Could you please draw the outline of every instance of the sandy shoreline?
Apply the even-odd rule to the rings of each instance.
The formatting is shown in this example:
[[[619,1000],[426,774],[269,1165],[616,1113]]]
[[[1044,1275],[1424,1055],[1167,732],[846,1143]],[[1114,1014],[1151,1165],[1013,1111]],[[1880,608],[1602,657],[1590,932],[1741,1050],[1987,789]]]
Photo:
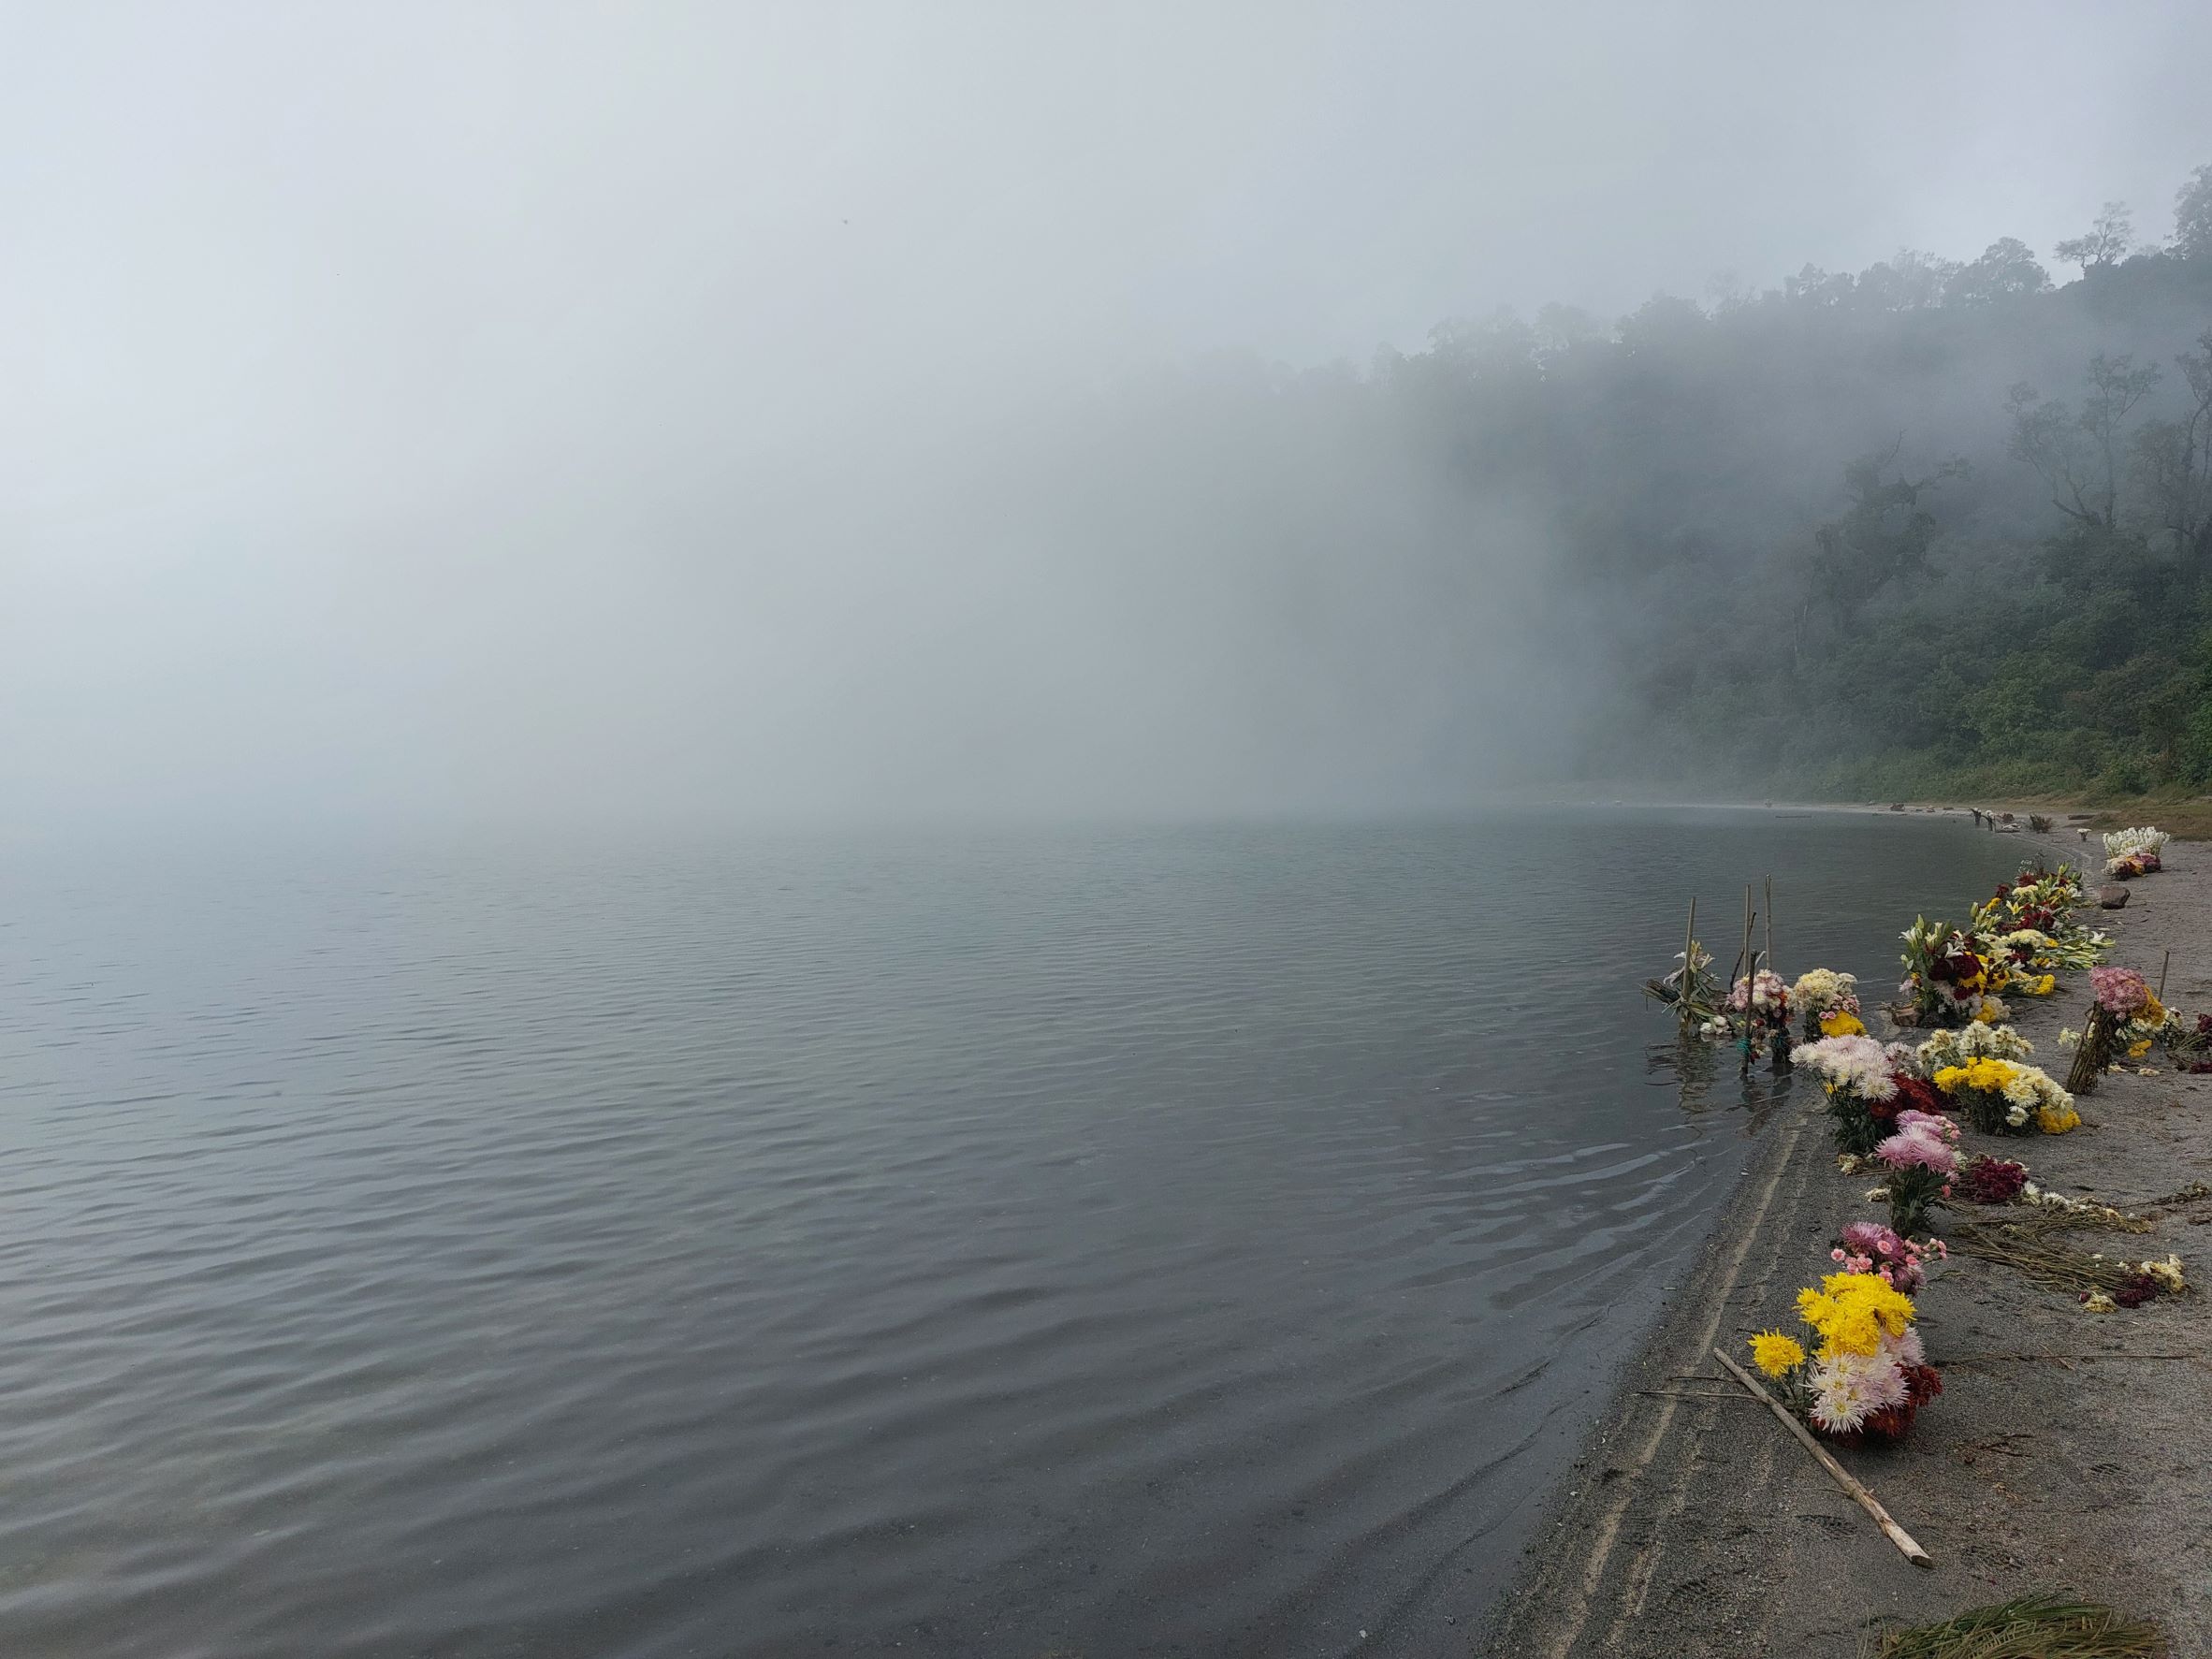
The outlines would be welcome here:
[[[1956,1257],[1921,1293],[1925,1335],[1948,1386],[1901,1448],[1841,1454],[1935,1558],[1932,1572],[1910,1566],[1761,1407],[1718,1385],[1711,1346],[1738,1348],[1750,1330],[1788,1322],[1790,1298],[1826,1266],[1826,1244],[1846,1220],[1881,1215],[1863,1197],[1870,1180],[1837,1171],[1823,1118],[1808,1101],[1763,1135],[1711,1239],[1660,1316],[1525,1552],[1521,1579],[1497,1604],[1474,1651],[1495,1658],[1783,1654],[1852,1659],[1879,1621],[1932,1619],[2036,1589],[2069,1588],[2161,1622],[2181,1659],[2212,1659],[2212,1485],[2203,1471],[2212,1408],[2212,1336],[2204,1293],[2100,1317],[1999,1265]],[[1966,1147],[2022,1158],[2045,1185],[2140,1212],[2151,1199],[2212,1177],[2212,1077],[2109,1077],[2081,1103],[2085,1128],[2068,1136],[2003,1140],[1966,1132]],[[2157,976],[2162,952],[2173,951],[2167,999],[2191,1014],[2212,1008],[2212,850],[2174,845],[2163,874],[2134,883],[2129,907],[2100,919],[2117,939],[2112,961]],[[2164,1210],[2152,1234],[2081,1234],[2086,1248],[2185,1259],[2192,1283],[2212,1288],[2212,1199]],[[2049,999],[2015,1003],[2015,1024],[2062,1073],[2048,1041],[2062,1025],[2081,1026],[2088,975],[2075,973]],[[2010,836],[2022,855],[2088,860],[2064,821],[2053,834]]]

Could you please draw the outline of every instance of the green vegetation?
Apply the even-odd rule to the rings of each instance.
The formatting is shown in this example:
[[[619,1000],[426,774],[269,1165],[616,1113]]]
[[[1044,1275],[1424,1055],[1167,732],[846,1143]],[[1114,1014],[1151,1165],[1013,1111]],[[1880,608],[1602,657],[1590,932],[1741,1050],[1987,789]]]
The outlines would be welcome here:
[[[1855,337],[1885,379],[1910,384],[1967,351],[1985,387],[2008,349],[2028,364],[2049,338],[2074,342],[2078,393],[2045,397],[2026,377],[2006,387],[2001,426],[1899,419],[1900,437],[1844,465],[1841,509],[1770,552],[1756,579],[1729,583],[1713,629],[1660,634],[1631,702],[1652,712],[1653,750],[1834,796],[2006,795],[2114,799],[2201,793],[2212,777],[2212,172],[2202,168],[2181,200],[2176,249],[2124,258],[2126,212],[2111,204],[2088,236],[2061,248],[2085,265],[2081,282],[2055,290],[2018,243],[2004,243],[1947,276],[1935,307],[1883,305],[1880,269],[1856,281],[1803,278],[1781,308],[1803,307],[1808,290],[1832,290],[1790,347],[1834,333]]]

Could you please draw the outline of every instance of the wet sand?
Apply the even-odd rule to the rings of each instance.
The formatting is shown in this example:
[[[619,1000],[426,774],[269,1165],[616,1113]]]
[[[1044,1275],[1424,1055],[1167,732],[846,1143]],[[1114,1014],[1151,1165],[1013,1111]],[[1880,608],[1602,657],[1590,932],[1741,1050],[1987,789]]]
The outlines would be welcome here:
[[[1713,1346],[1739,1354],[1752,1330],[1794,1327],[1794,1292],[1827,1268],[1826,1245],[1846,1220],[1885,1217],[1864,1196],[1876,1178],[1839,1172],[1822,1115],[1809,1103],[1767,1135],[1696,1268],[1671,1300],[1527,1551],[1521,1584],[1499,1602],[1474,1652],[1501,1659],[1779,1655],[1853,1659],[1884,1621],[1919,1622],[2038,1589],[2068,1588],[2163,1623],[2178,1659],[2212,1658],[2212,1198],[2162,1208],[2154,1233],[2075,1233],[2083,1248],[2136,1258],[2179,1252],[2197,1292],[2098,1317],[2005,1267],[1955,1256],[1919,1294],[1923,1333],[1947,1385],[1900,1448],[1838,1453],[1933,1557],[1933,1570],[1913,1567],[1760,1404],[1723,1385]],[[2141,1214],[2153,1199],[2212,1178],[2212,1079],[2167,1072],[2107,1077],[2080,1104],[2085,1126],[2064,1137],[2000,1138],[1965,1131],[1964,1149],[2021,1158],[2042,1185]],[[2130,905],[2098,920],[2117,939],[2112,960],[2157,978],[2163,951],[2173,951],[2166,1000],[2192,1016],[2212,1007],[2212,845],[2176,843],[2161,874],[2132,883]],[[2061,1026],[2081,1026],[2089,999],[2087,973],[2071,973],[2051,998],[2015,1001],[2013,1021],[2061,1079],[2068,1057],[2049,1042]],[[2071,827],[2013,837],[2023,855],[2089,862]]]

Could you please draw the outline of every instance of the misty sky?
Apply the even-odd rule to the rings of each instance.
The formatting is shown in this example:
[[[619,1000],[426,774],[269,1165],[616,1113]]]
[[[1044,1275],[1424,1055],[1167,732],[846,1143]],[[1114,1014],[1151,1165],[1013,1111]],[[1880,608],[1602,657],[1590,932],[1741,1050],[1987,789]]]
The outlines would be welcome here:
[[[1562,298],[1611,317],[1661,290],[1699,297],[1718,274],[1765,287],[1805,262],[1855,269],[1908,244],[1962,257],[2010,233],[2044,252],[2117,196],[2156,234],[2186,169],[2212,157],[2212,9],[2191,5],[1744,6],[752,6],[0,4],[0,755],[13,822],[605,809],[737,814],[891,807],[1301,805],[1369,787],[1353,770],[1284,788],[1299,740],[1262,734],[1236,641],[1201,626],[1157,637],[1058,570],[1055,549],[985,502],[1021,494],[1035,410],[1157,365],[1226,347],[1304,364],[1419,347],[1439,319]],[[1501,561],[1540,559],[1540,534],[1501,526]]]

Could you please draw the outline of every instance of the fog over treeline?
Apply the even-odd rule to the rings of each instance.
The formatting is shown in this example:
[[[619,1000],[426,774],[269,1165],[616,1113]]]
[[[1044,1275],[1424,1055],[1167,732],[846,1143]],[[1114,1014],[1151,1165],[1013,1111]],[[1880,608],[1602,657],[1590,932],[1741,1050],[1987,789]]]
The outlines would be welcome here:
[[[1,12],[0,567],[8,583],[0,743],[13,827],[384,818],[689,820],[1002,813],[1137,815],[1451,809],[1506,788],[1900,788],[1958,778],[2126,790],[2212,774],[2203,412],[2186,363],[2212,321],[2211,118],[2194,86],[2212,22],[2184,8],[1879,7],[1815,24],[1751,8],[1122,8],[1060,17],[1007,9],[192,7]]]

